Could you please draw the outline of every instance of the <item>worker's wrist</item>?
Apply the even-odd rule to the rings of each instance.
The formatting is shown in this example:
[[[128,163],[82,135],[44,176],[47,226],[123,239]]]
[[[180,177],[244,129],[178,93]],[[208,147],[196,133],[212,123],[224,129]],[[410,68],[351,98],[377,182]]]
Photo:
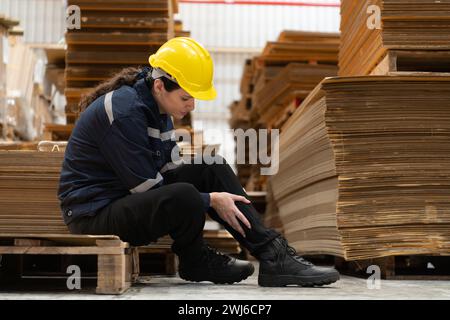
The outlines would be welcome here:
[[[210,196],[210,207],[214,208],[216,204],[217,196],[218,193],[217,192],[213,192],[209,194]]]

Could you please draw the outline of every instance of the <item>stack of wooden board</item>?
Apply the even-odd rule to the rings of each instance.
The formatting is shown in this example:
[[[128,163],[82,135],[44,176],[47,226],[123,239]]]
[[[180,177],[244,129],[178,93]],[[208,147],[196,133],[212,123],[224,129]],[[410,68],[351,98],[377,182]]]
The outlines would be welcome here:
[[[341,0],[341,34],[342,40],[339,55],[339,75],[343,76],[377,74],[385,74],[398,71],[450,71],[450,5],[449,1],[405,0]],[[381,66],[377,67],[381,62]]]
[[[343,257],[347,260],[367,259],[392,255],[408,255],[419,254],[448,255],[450,251],[450,143],[450,112],[448,108],[450,97],[450,76],[431,75],[427,76],[404,75],[400,76],[372,76],[329,78],[325,80],[311,93],[285,125],[280,141],[280,172],[271,178],[274,199],[279,210],[286,236],[292,245],[302,253],[311,254],[329,254]]]
[[[251,112],[251,117],[254,127],[280,128],[300,103],[317,84],[326,76],[335,76],[337,72],[337,64],[339,44],[339,34],[293,31],[288,31],[281,32],[277,42],[268,42],[262,54],[258,57],[253,81],[254,87]]]
[[[161,45],[174,36],[174,24],[173,15],[177,9],[177,0],[135,0],[131,1],[115,0],[69,0],[67,4],[79,6],[82,14],[81,29],[69,30],[66,34],[66,41],[68,48],[66,58],[66,71],[67,107],[68,121],[75,119],[78,112],[78,103],[81,96],[86,90],[94,87],[100,82],[108,78],[125,67],[148,65],[148,57],[158,49]]]

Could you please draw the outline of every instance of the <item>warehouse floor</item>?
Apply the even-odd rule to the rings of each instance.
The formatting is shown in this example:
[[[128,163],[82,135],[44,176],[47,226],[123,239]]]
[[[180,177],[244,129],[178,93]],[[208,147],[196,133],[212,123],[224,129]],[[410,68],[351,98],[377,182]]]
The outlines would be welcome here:
[[[0,300],[17,299],[100,299],[118,299],[173,300],[262,300],[325,300],[336,299],[340,300],[357,299],[371,300],[384,299],[392,300],[425,299],[439,299],[450,300],[450,281],[422,281],[400,280],[381,280],[381,289],[368,289],[366,279],[344,276],[336,283],[322,288],[301,288],[297,287],[277,288],[264,288],[257,286],[257,270],[254,275],[243,282],[233,285],[216,285],[208,283],[188,283],[177,277],[156,276],[152,277],[141,277],[139,283],[134,285],[124,294],[116,296],[102,295],[95,295],[95,281],[89,286],[84,286],[82,281],[82,288],[78,291],[69,291],[65,288],[60,287],[53,290],[47,285],[40,285],[32,289],[24,287],[19,288],[12,291],[0,290]]]

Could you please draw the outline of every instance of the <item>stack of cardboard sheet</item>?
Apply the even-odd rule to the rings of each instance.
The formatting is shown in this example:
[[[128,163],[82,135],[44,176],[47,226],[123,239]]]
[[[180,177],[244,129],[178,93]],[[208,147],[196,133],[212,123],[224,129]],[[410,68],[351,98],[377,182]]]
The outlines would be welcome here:
[[[296,31],[287,30],[282,32],[276,42],[268,42],[261,55],[257,56],[252,59],[247,60],[241,82],[241,100],[231,107],[232,115],[230,124],[233,128],[250,129],[280,129],[312,89],[326,76],[335,76],[337,72],[337,65],[339,41],[339,34]],[[238,173],[245,188],[249,191],[266,191],[267,178],[260,175],[260,165],[248,165],[248,147],[246,153],[247,157],[245,165],[238,165]]]
[[[280,128],[289,117],[299,104],[321,80],[328,76],[332,76],[337,74],[337,67],[330,65],[315,65],[296,63],[290,63],[285,67],[254,96],[254,110],[258,113],[260,122],[268,125],[268,127]]]
[[[79,6],[82,14],[81,29],[69,30],[66,34],[66,42],[68,46],[66,61],[67,65],[66,70],[67,109],[68,121],[72,123],[79,113],[78,104],[80,98],[86,91],[95,87],[98,83],[107,79],[125,67],[148,65],[148,56],[153,53],[164,43],[175,35],[173,15],[178,9],[176,0],[140,0],[130,1],[108,0],[69,0],[67,4]]]
[[[67,228],[63,222],[60,211],[57,190],[63,157],[63,153],[53,152],[21,151],[0,151],[0,233],[41,233],[60,234],[68,233]]]
[[[175,20],[174,23],[174,29],[175,37],[190,37],[191,35],[190,31],[185,30],[183,26],[183,22],[180,20]]]
[[[325,80],[310,94],[285,125],[280,141],[280,172],[272,178],[273,196],[280,213],[286,235],[291,244],[303,254],[329,254],[343,257],[348,260],[365,259],[391,255],[416,254],[450,254],[450,112],[447,104],[450,99],[450,76],[425,76],[405,75],[401,76],[375,76],[330,78]]]
[[[258,60],[265,65],[279,65],[283,66],[292,62],[314,62],[328,64],[335,64],[337,59],[339,40],[339,35],[332,33],[302,32],[304,31],[283,31],[276,42],[268,42],[262,53]]]
[[[405,71],[450,71],[450,5],[449,1],[405,0],[341,0],[341,34],[342,40],[339,55],[339,75],[343,76],[377,74],[387,74],[388,72]]]
[[[61,217],[59,202],[57,195],[61,168],[64,152],[51,152],[52,148],[48,147],[55,142],[40,143],[40,149],[44,152],[32,151],[0,151],[0,233],[31,234],[68,234],[69,232]],[[221,251],[228,253],[240,253],[240,247],[236,240],[225,229],[209,230],[205,228],[204,237],[208,243]],[[156,247],[163,246],[169,249],[172,242],[168,237],[163,237],[155,244],[149,247]],[[60,151],[64,151],[65,145],[61,144]]]
[[[337,65],[339,42],[339,34],[293,31],[284,31],[280,34],[277,42],[268,42],[263,52],[257,59],[253,82],[254,89],[252,102],[251,117],[254,127],[280,128],[300,103],[317,84],[326,76],[333,76],[337,74]]]
[[[242,76],[240,86],[241,99],[232,103],[229,108],[231,115],[229,122],[231,129],[241,129],[245,131],[250,128],[250,111],[252,104],[252,95],[254,88],[254,86],[252,82],[254,75],[256,59],[247,59],[245,62]],[[247,183],[250,176],[251,165],[248,162],[248,144],[245,144],[246,159],[245,163],[241,164],[240,163],[236,164],[237,174],[240,181],[241,185],[245,186]],[[236,143],[235,148],[236,160],[237,158],[237,140],[235,136],[235,141]]]

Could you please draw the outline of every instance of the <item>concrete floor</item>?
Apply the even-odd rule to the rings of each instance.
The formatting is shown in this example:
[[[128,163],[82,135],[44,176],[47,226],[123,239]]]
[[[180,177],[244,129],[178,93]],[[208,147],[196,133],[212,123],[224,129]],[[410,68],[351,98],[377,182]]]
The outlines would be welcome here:
[[[44,285],[35,288],[31,291],[23,288],[19,290],[9,291],[0,288],[0,300],[19,299],[67,299],[71,300],[96,299],[155,300],[337,300],[377,300],[381,299],[394,300],[406,300],[413,299],[422,300],[435,299],[450,300],[450,281],[431,281],[381,280],[381,289],[368,289],[366,279],[342,276],[340,281],[328,286],[317,288],[288,287],[282,288],[265,288],[257,286],[257,270],[254,275],[241,283],[232,285],[216,285],[208,283],[194,283],[186,282],[177,277],[156,276],[152,277],[141,277],[139,283],[135,284],[126,293],[117,296],[109,295],[95,295],[95,282],[89,286],[82,283],[82,289],[71,291],[61,288],[53,290]]]

